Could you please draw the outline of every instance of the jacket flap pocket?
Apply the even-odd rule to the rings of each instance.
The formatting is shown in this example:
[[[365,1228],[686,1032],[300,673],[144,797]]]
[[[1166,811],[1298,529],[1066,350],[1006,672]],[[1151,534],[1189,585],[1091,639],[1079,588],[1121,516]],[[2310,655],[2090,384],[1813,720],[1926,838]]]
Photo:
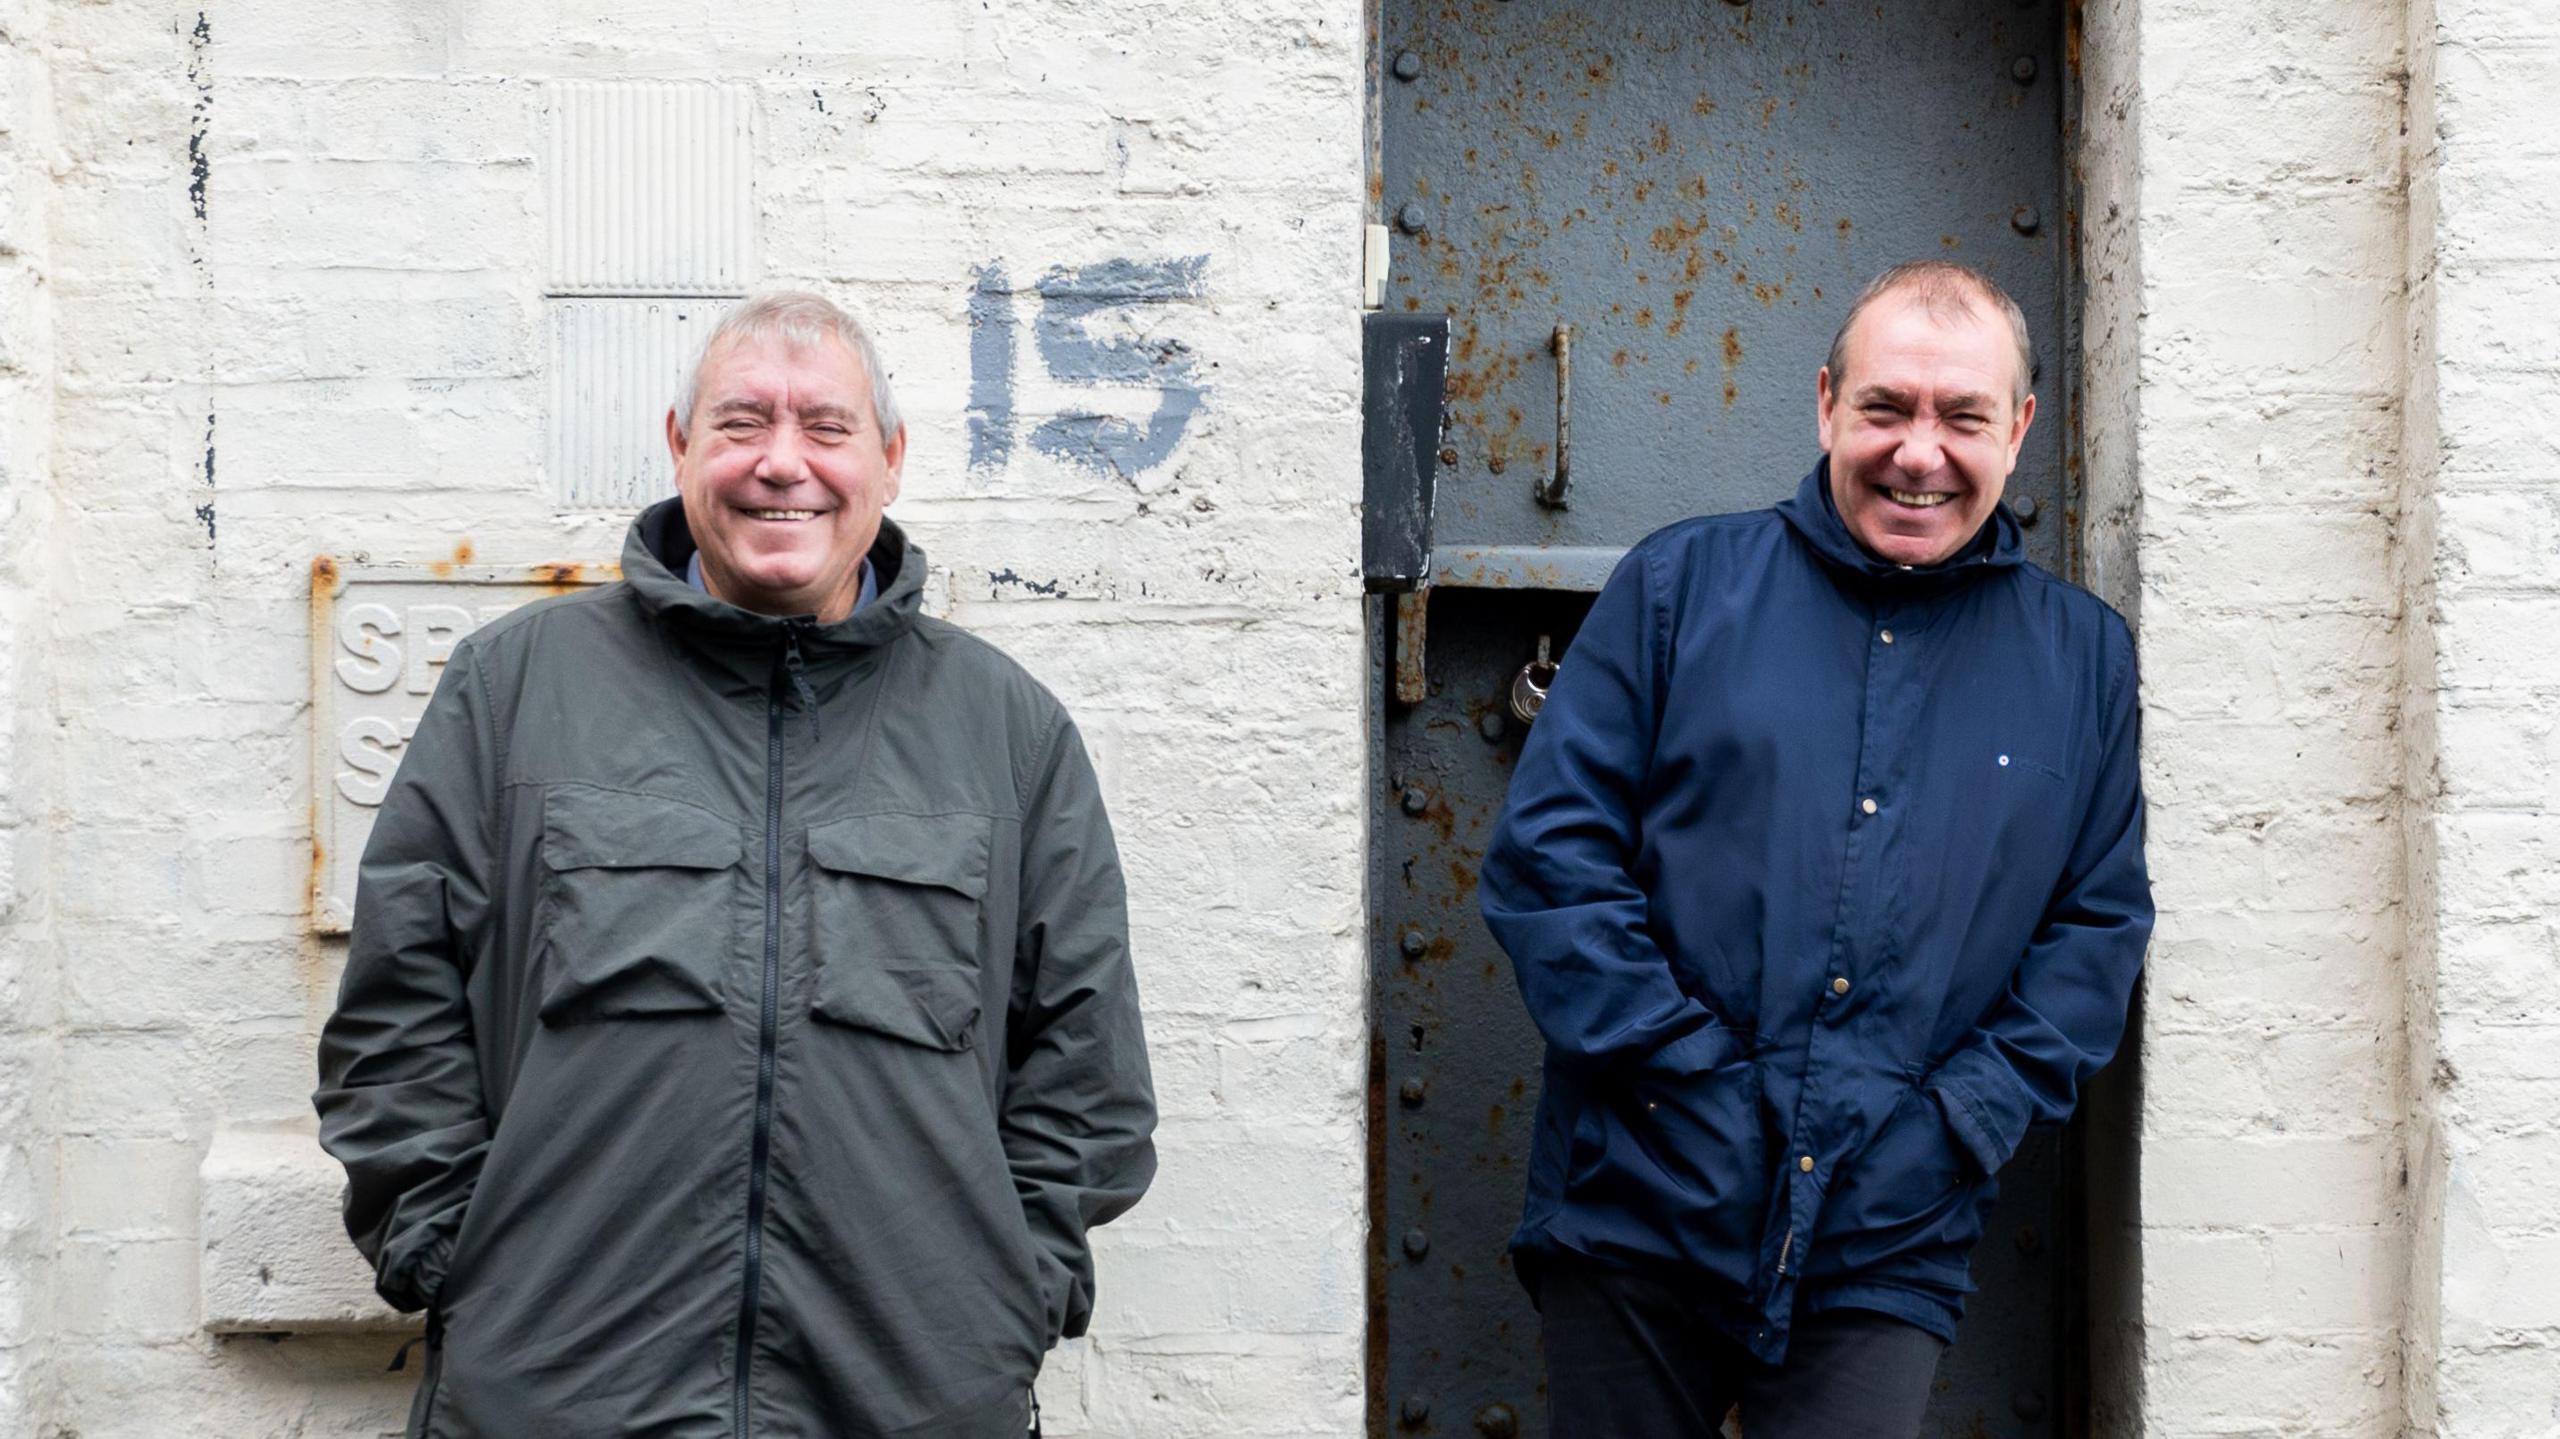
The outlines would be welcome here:
[[[979,814],[876,814],[846,818],[811,827],[807,837],[811,859],[823,869],[951,890],[977,900],[987,891],[991,838],[989,821]]]
[[[957,1052],[972,1049],[982,1004],[975,972],[950,968],[875,968],[864,966],[830,966],[820,972],[813,1009],[823,1018],[886,1035],[932,1049]]]
[[[725,869],[739,862],[744,852],[739,825],[682,802],[579,787],[559,787],[547,791],[544,802],[543,859],[550,869],[637,868]]]

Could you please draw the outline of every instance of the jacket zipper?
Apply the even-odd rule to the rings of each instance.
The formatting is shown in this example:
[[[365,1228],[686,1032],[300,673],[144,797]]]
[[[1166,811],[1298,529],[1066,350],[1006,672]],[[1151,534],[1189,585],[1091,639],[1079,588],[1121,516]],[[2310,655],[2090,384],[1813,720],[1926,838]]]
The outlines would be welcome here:
[[[781,911],[780,847],[784,734],[784,666],[780,656],[768,691],[767,804],[765,884],[765,920],[757,1084],[744,1246],[744,1270],[734,1371],[733,1410],[735,1439],[750,1439],[750,1375],[760,1307],[761,1241],[767,1190],[775,1077]],[[797,638],[786,634],[786,647]]]
[[[440,1306],[431,1303],[427,1311],[424,1341],[426,1357],[423,1385],[424,1394],[415,1432],[419,1439],[430,1439],[434,1430],[434,1415],[443,1365],[443,1330]],[[404,1365],[409,1345],[403,1344],[390,1367],[395,1372]]]

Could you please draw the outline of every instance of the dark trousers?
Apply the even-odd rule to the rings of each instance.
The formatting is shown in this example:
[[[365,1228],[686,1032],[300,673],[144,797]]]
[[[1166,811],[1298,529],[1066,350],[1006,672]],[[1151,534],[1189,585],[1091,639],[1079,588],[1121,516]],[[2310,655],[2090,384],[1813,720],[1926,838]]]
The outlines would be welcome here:
[[[1907,1322],[1867,1311],[1835,1310],[1798,1318],[1782,1365],[1763,1365],[1703,1321],[1696,1306],[1666,1283],[1605,1267],[1550,1259],[1542,1263],[1539,1289],[1552,1439],[1712,1439],[1738,1404],[1745,1439],[1912,1439],[1918,1432],[1944,1342]]]

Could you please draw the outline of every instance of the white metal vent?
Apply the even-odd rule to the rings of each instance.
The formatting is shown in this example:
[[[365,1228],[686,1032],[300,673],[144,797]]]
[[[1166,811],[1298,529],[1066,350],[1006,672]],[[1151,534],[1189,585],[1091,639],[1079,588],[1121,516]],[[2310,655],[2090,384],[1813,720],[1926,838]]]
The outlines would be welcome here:
[[[559,81],[550,86],[550,123],[546,159],[549,239],[546,291],[564,295],[685,295],[742,293],[753,277],[752,97],[743,88],[704,83]]]
[[[628,510],[673,493],[672,471],[664,440],[664,418],[694,352],[734,298],[563,299],[548,302],[550,385],[548,467],[557,500],[569,508]]]

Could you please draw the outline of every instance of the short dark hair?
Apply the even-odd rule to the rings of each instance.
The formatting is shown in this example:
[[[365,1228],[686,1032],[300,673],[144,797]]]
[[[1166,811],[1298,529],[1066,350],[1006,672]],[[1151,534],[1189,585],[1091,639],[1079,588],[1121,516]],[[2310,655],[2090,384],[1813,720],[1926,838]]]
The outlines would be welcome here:
[[[1835,396],[1843,389],[1846,335],[1867,307],[1888,295],[1908,293],[1931,316],[1942,321],[1961,317],[1982,305],[2007,321],[2015,339],[2017,366],[2012,398],[2013,407],[2022,406],[2030,393],[2035,361],[2025,318],[2019,304],[1981,269],[1956,262],[1936,259],[1903,263],[1883,271],[1865,286],[1850,307],[1831,343],[1826,362]]]

